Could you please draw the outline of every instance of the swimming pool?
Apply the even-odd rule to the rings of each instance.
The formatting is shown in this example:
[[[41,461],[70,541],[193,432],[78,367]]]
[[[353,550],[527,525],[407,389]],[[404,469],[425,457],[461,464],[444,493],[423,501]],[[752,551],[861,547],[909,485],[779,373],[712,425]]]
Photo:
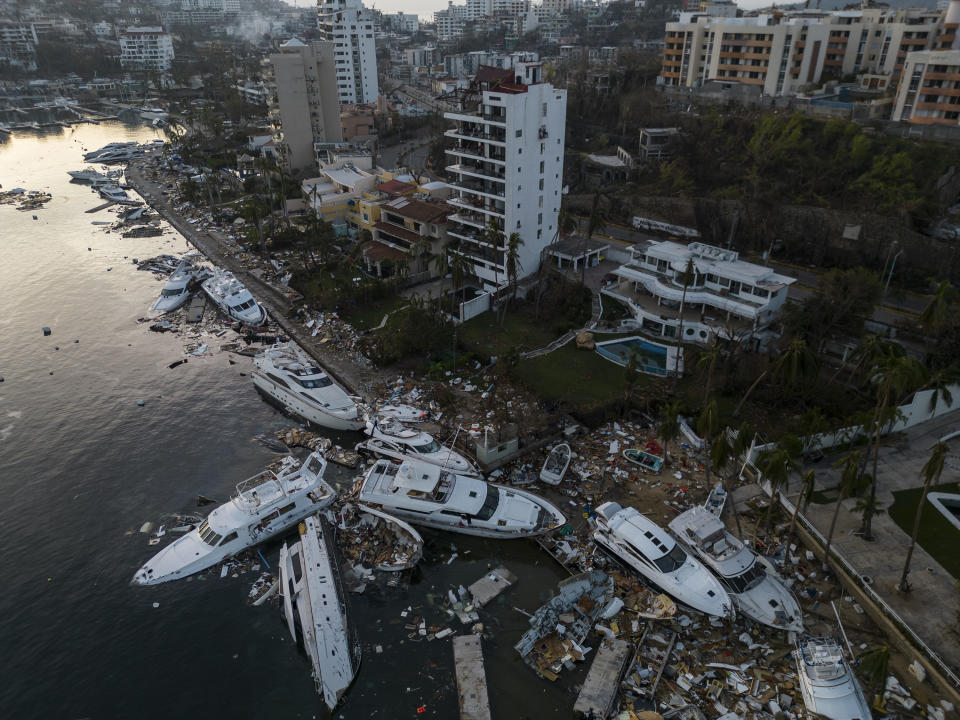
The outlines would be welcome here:
[[[632,336],[626,338],[601,342],[596,344],[596,352],[605,358],[622,366],[626,366],[632,354],[637,356],[638,369],[647,373],[663,376],[673,373],[675,368],[677,348],[652,342],[637,336]],[[683,371],[682,350],[680,354],[679,371]]]

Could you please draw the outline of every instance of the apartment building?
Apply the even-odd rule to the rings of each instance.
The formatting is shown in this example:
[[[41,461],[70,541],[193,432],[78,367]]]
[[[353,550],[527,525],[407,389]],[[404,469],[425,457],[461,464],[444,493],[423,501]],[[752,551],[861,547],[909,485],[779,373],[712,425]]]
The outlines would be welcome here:
[[[420,25],[418,16],[414,14],[399,12],[387,16],[390,20],[394,29],[400,32],[415,33],[419,31]]]
[[[619,280],[601,291],[625,304],[633,311],[635,324],[645,335],[676,341],[679,335],[682,315],[682,342],[708,344],[715,340],[745,342],[761,348],[769,338],[794,279],[777,273],[766,267],[740,260],[737,252],[695,242],[685,245],[670,240],[631,248],[631,261],[614,271]],[[692,276],[688,278],[684,292],[684,276],[688,263],[692,263]]]
[[[900,75],[908,52],[934,47],[942,28],[941,13],[933,10],[868,8],[854,11],[808,11],[761,13],[747,17],[719,17],[696,13],[683,13],[677,22],[667,23],[663,65],[659,80],[662,85],[695,88],[716,80],[759,86],[765,95],[786,95],[796,92],[800,87],[846,76],[868,74],[875,76],[870,86],[880,89]]]
[[[20,68],[29,71],[36,71],[36,47],[38,40],[37,34],[33,24],[4,21],[0,21],[0,67],[7,66]]]
[[[466,19],[465,6],[453,6],[452,2],[447,9],[434,12],[434,16],[435,30],[438,40],[442,42],[451,40],[463,36]],[[463,8],[463,12],[458,12],[459,8]]]
[[[314,42],[307,44],[295,38],[280,45],[279,52],[271,55],[265,65],[270,92],[270,114],[276,133],[276,140],[284,149],[288,167],[295,172],[315,167],[314,144],[320,142],[338,142],[342,140],[338,94],[334,57],[335,45],[331,42]]]
[[[374,19],[371,12],[366,9],[360,0],[318,0],[318,25],[322,39],[335,43],[336,79],[340,102],[344,104],[375,103],[379,94],[375,47]]]
[[[543,249],[555,239],[561,197],[567,93],[543,81],[541,63],[519,63],[512,69],[481,68],[474,79],[474,89],[480,101],[475,109],[445,113],[445,118],[454,121],[455,127],[444,133],[456,143],[446,151],[454,163],[446,168],[455,179],[450,185],[452,196],[447,202],[456,208],[448,232],[455,247],[452,251],[464,256],[472,265],[474,275],[490,289],[506,283],[507,237],[516,231],[520,237],[518,278],[523,278],[537,271]],[[498,232],[495,240],[487,236],[491,222]]]
[[[123,68],[129,70],[136,70],[165,72],[171,69],[174,58],[174,49],[171,35],[163,31],[162,27],[130,27],[120,34],[120,63]]]

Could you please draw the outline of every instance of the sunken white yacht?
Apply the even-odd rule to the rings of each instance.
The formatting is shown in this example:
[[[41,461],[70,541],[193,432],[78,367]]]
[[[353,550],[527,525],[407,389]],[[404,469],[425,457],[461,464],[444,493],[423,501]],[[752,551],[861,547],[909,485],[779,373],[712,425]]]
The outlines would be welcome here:
[[[727,590],[738,611],[758,622],[774,628],[798,632],[803,630],[802,614],[798,603],[776,574],[741,541],[728,531],[721,520],[704,506],[695,506],[680,514],[669,523],[669,529],[685,548],[696,556],[713,571]]]
[[[227,503],[217,508],[196,528],[163,549],[140,568],[133,577],[132,584],[151,585],[182,578],[210,567],[243,550],[266,540],[289,528],[307,516],[327,506],[335,499],[336,491],[323,480],[327,462],[318,454],[313,452],[302,465],[292,457],[285,458],[279,473],[267,470],[237,485],[237,494]]]
[[[336,707],[354,678],[360,662],[361,652],[359,643],[354,640],[349,629],[344,593],[330,531],[319,516],[309,516],[299,526],[300,540],[290,546],[283,545],[279,559],[280,579],[280,591],[283,598],[283,612],[294,641],[301,641],[312,665],[313,675],[317,690],[331,710]]]
[[[480,476],[479,470],[464,456],[438,442],[432,435],[409,427],[391,417],[382,417],[374,422],[367,422],[365,432],[371,437],[357,445],[357,450],[366,450],[374,455],[388,457],[401,461],[409,457],[436,465],[461,475]]]
[[[726,590],[699,561],[685,552],[673,538],[660,527],[631,507],[624,508],[615,502],[605,502],[596,508],[594,540],[625,564],[663,591],[688,607],[711,616],[733,618],[733,604]]]
[[[337,430],[358,430],[364,426],[364,421],[355,401],[320,368],[292,342],[273,346],[257,356],[254,361],[256,368],[252,375],[255,386],[262,392],[275,400],[295,414],[319,426]]]
[[[183,258],[169,277],[161,291],[160,296],[152,306],[153,312],[164,313],[170,312],[180,307],[190,296],[190,285],[198,275],[198,271],[189,258]]]
[[[253,297],[247,288],[230,272],[217,268],[211,277],[202,283],[202,288],[208,296],[220,310],[230,317],[248,326],[256,327],[265,324],[267,317],[266,313]]]
[[[817,716],[831,720],[872,720],[872,715],[862,690],[851,668],[844,658],[839,643],[832,638],[811,637],[798,642],[794,656],[797,666],[803,700],[807,710]]]
[[[389,459],[379,459],[360,480],[359,500],[415,525],[489,538],[508,539],[534,536],[551,530],[565,523],[564,515],[549,502],[531,493],[486,482],[479,478],[456,474],[433,464],[408,458],[399,464]]]

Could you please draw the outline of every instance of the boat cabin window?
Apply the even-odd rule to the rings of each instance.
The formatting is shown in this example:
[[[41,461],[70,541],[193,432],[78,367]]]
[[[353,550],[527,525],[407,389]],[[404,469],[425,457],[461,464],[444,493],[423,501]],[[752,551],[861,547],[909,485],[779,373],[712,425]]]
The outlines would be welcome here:
[[[226,544],[238,538],[238,532],[234,531],[225,536],[221,542],[219,543],[221,546]]]
[[[220,542],[222,536],[211,529],[207,521],[204,519],[199,528],[199,534],[201,539],[207,544],[214,547]]]
[[[425,444],[417,446],[413,446],[413,450],[421,454],[429,454],[438,452],[443,447],[435,439],[431,439],[431,441]]]
[[[161,295],[165,297],[169,297],[176,296],[183,293],[187,288],[178,288],[168,289],[166,288],[161,291]]]
[[[496,511],[499,503],[500,495],[499,489],[493,486],[487,486],[487,497],[482,507],[476,514],[477,519],[482,520],[489,520]]]
[[[765,572],[760,564],[755,562],[745,571],[739,575],[724,579],[730,590],[735,593],[743,593],[757,585],[765,576]]]
[[[299,554],[291,554],[291,563],[295,580],[298,584],[302,581],[303,573]]]
[[[306,470],[316,476],[320,474],[323,468],[323,464],[319,458],[312,455],[308,460],[306,467]]]
[[[280,508],[278,512],[281,514],[287,513],[295,509],[297,503],[292,503]]]
[[[285,381],[279,377],[271,373],[266,373],[266,375],[270,380],[283,387],[289,387]]]
[[[324,375],[323,376],[314,378],[307,379],[295,376],[292,377],[295,381],[305,388],[310,389],[323,388],[331,386],[334,382],[328,377]]]
[[[242,311],[251,308],[254,304],[255,300],[251,299],[247,301],[233,307],[232,309],[236,311]]]
[[[679,545],[675,545],[673,549],[663,556],[654,560],[654,562],[662,573],[671,573],[676,571],[683,565],[687,558],[686,554]]]

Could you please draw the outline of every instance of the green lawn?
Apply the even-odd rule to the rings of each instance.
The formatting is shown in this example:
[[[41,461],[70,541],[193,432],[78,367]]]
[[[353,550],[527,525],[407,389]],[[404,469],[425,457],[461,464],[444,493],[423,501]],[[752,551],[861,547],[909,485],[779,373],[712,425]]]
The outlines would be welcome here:
[[[512,371],[518,380],[544,400],[564,401],[570,404],[575,411],[588,412],[623,398],[625,373],[623,368],[605,359],[593,351],[577,349],[575,342],[571,341],[565,346],[545,355],[520,362]]]
[[[508,311],[502,326],[497,322],[497,316],[491,312],[484,313],[462,324],[458,329],[458,344],[468,351],[472,351],[481,355],[502,356],[511,349],[515,348],[521,352],[533,350],[547,345],[558,337],[545,323],[539,322],[524,313]]]
[[[385,314],[409,304],[409,298],[398,296],[393,296],[372,302],[360,304],[342,313],[342,318],[359,330],[365,330],[373,328],[379,325]]]
[[[918,544],[938,561],[955,578],[960,579],[960,554],[956,550],[960,532],[927,501],[924,506],[918,538]],[[894,504],[888,509],[889,515],[908,536],[912,535],[917,506],[922,492],[922,487],[894,492]],[[951,483],[932,487],[930,491],[960,493],[960,483]]]

